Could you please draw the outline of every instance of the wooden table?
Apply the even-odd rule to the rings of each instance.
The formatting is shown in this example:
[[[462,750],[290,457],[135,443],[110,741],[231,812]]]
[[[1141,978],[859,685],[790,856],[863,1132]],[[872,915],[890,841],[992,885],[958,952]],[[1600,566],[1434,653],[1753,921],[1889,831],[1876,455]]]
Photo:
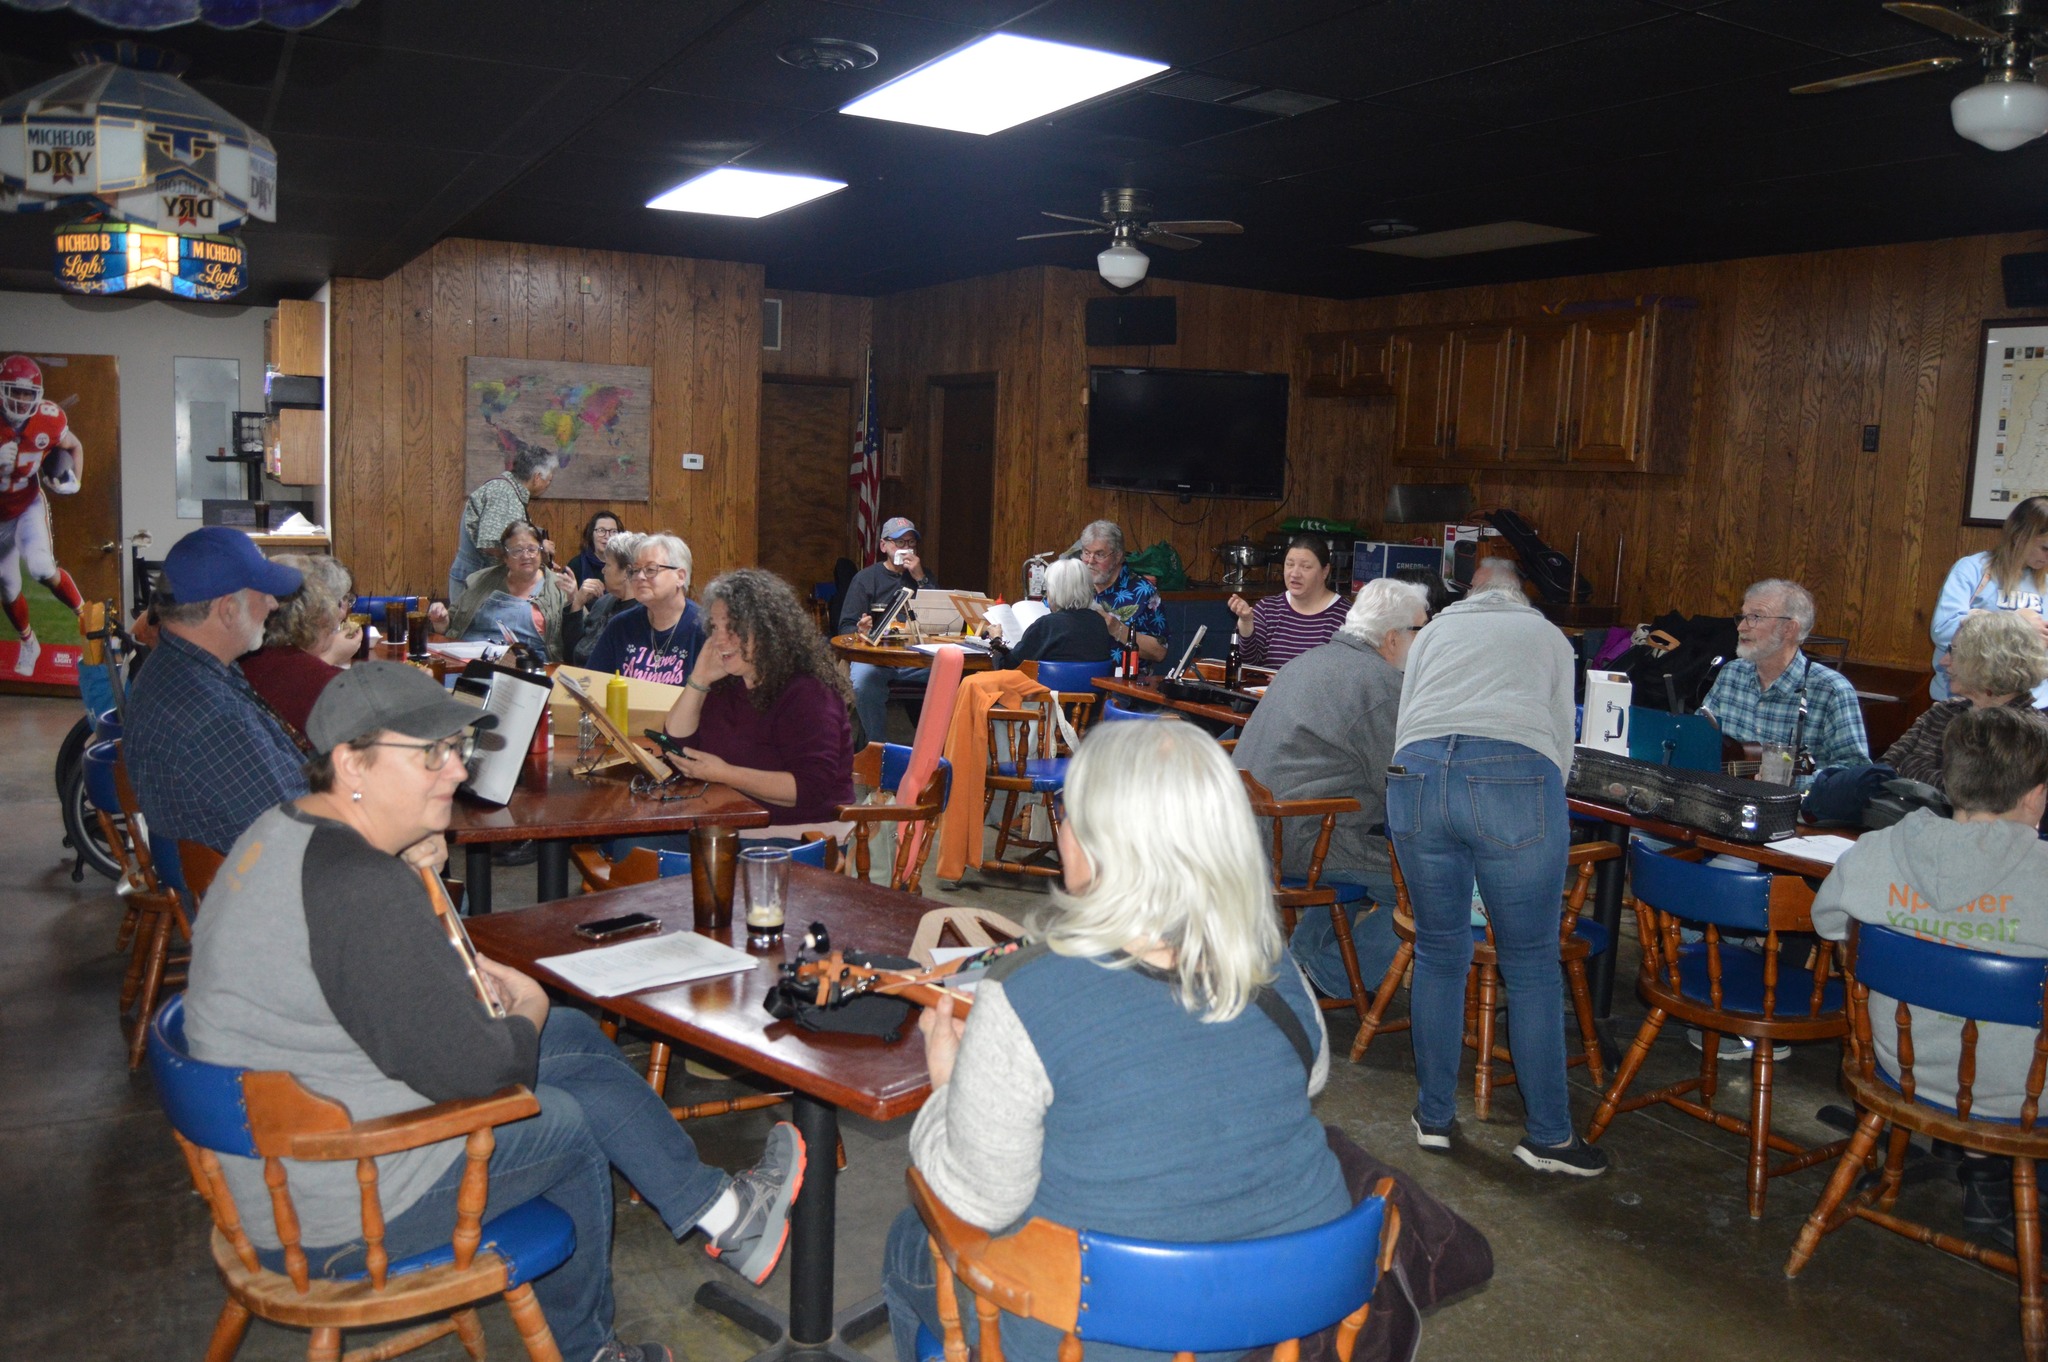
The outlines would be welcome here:
[[[500,808],[459,794],[447,833],[454,844],[466,848],[466,913],[477,915],[491,912],[491,852],[493,845],[532,839],[536,842],[538,898],[542,903],[568,896],[568,854],[571,843],[622,837],[676,833],[698,826],[765,827],[774,821],[768,809],[724,785],[710,785],[702,794],[687,800],[663,800],[657,795],[634,795],[625,776],[611,773],[584,781],[571,774],[576,760],[574,741],[558,742],[543,785],[530,785],[524,775],[508,803]]]
[[[914,1112],[931,1096],[922,1042],[913,1025],[896,1044],[870,1037],[813,1033],[769,1016],[761,1003],[785,958],[793,958],[801,931],[815,920],[825,923],[836,946],[901,954],[908,950],[920,918],[938,903],[811,867],[792,868],[787,916],[791,934],[765,951],[749,946],[741,914],[720,938],[760,959],[755,971],[614,998],[586,998],[669,1039],[708,1051],[793,1089],[794,1117],[809,1152],[805,1182],[791,1214],[790,1306],[787,1317],[726,1282],[707,1282],[696,1295],[698,1303],[736,1321],[772,1344],[759,1359],[798,1357],[868,1362],[841,1340],[862,1335],[887,1322],[879,1292],[834,1316],[837,1113],[842,1108],[876,1120],[893,1120]],[[677,878],[554,902],[469,923],[479,951],[572,993],[556,976],[534,964],[538,958],[591,948],[572,931],[579,922],[633,910],[659,916],[669,931],[692,929],[693,913],[689,880]],[[863,1246],[879,1260],[880,1245]]]
[[[930,668],[934,657],[907,645],[876,645],[866,642],[860,635],[850,633],[832,637],[830,643],[835,654],[849,663],[862,663],[883,668]],[[964,672],[987,671],[992,667],[992,660],[988,653],[972,648],[964,648]]]
[[[1241,727],[1250,718],[1252,711],[1237,711],[1225,705],[1170,699],[1162,691],[1162,678],[1148,674],[1130,678],[1096,678],[1092,683],[1103,691],[1169,708],[1188,715],[1231,727]]]

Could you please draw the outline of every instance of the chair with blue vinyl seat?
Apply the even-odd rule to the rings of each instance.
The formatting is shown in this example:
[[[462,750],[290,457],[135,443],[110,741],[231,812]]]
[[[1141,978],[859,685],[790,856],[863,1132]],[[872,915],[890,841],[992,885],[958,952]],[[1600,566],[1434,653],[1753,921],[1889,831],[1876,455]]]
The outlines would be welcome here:
[[[1108,694],[1105,699],[1101,717],[1102,721],[1163,720],[1177,717],[1172,711],[1160,709],[1146,710],[1128,708],[1119,702],[1119,697],[1114,694]]]
[[[1353,1009],[1363,1023],[1371,1004],[1360,973],[1351,932],[1351,918],[1368,896],[1363,886],[1336,881],[1325,883],[1320,878],[1339,814],[1358,812],[1360,801],[1350,797],[1280,800],[1248,771],[1238,771],[1255,816],[1269,822],[1271,833],[1270,863],[1274,871],[1274,902],[1281,911],[1285,933],[1291,937],[1302,911],[1328,911],[1352,993],[1346,998],[1317,998],[1318,1005],[1325,1010]],[[1284,874],[1287,820],[1312,818],[1318,821],[1306,874],[1298,876]]]
[[[1181,1362],[1198,1352],[1235,1352],[1275,1344],[1275,1358],[1293,1358],[1297,1343],[1335,1325],[1335,1354],[1349,1362],[1381,1275],[1390,1269],[1402,1221],[1387,1177],[1343,1216],[1310,1229],[1258,1239],[1204,1243],[1170,1243],[1109,1235],[1035,1218],[1000,1239],[962,1220],[937,1199],[916,1167],[907,1172],[913,1204],[929,1230],[946,1358],[964,1362],[968,1355],[955,1289],[956,1280],[974,1294],[982,1358],[1000,1359],[1000,1322],[1003,1313],[1035,1319],[1064,1333],[1059,1355],[1066,1362],[1082,1362],[1086,1345],[1098,1342],[1177,1354]]]
[[[1839,1039],[1849,1031],[1844,987],[1835,967],[1835,945],[1818,941],[1810,968],[1800,960],[1810,943],[1812,890],[1800,877],[1755,873],[1696,863],[1697,851],[1662,855],[1638,843],[1628,852],[1641,955],[1637,992],[1650,1009],[1585,1135],[1597,1141],[1618,1113],[1660,1103],[1748,1139],[1748,1213],[1761,1217],[1769,1179],[1834,1159],[1847,1144],[1846,1140],[1807,1150],[1770,1129],[1775,1043]],[[1625,1097],[1664,1024],[1672,1018],[1704,1032],[1699,1075],[1640,1096]],[[1746,1119],[1715,1110],[1719,1040],[1723,1033],[1752,1040],[1750,1111]],[[1761,942],[1761,950],[1732,944],[1729,936]],[[1702,932],[1702,939],[1688,943],[1680,935],[1685,928]],[[1780,958],[1791,933],[1798,956]],[[1772,1149],[1791,1156],[1773,1167]]]
[[[1566,1068],[1584,1066],[1596,1086],[1603,1086],[1606,1077],[1586,973],[1587,961],[1610,948],[1610,935],[1599,922],[1582,917],[1599,862],[1619,858],[1623,849],[1609,842],[1573,844],[1568,853],[1566,886],[1561,909],[1559,957],[1581,1040],[1581,1052],[1566,1059]],[[1510,1048],[1496,1041],[1498,1019],[1503,1002],[1497,952],[1490,921],[1473,924],[1473,962],[1468,974],[1463,1045],[1475,1053],[1474,1108],[1477,1119],[1489,1120],[1494,1089],[1516,1084]],[[1392,924],[1400,945],[1374,997],[1374,1004],[1352,1045],[1351,1060],[1358,1063],[1377,1034],[1411,1028],[1408,1018],[1389,1023],[1383,1020],[1388,1003],[1414,957],[1415,926],[1412,906],[1397,856],[1391,865],[1397,898]]]
[[[165,989],[183,982],[182,956],[173,959],[173,938],[189,943],[191,930],[181,891],[183,882],[177,870],[175,847],[157,835],[136,836],[146,826],[121,754],[121,742],[113,740],[91,744],[83,758],[87,785],[113,846],[120,849],[124,865],[133,867],[135,889],[124,889],[126,909],[120,935],[131,955],[119,994],[117,1016],[127,1018],[134,1008],[133,1020],[123,1022],[129,1037],[129,1069],[140,1068],[146,1047],[148,1024]],[[101,800],[110,800],[119,820],[110,814]]]
[[[2048,1130],[2038,1118],[2047,1067],[2048,1029],[2044,1029],[2044,993],[2048,993],[2048,960],[1991,953],[1914,937],[1879,925],[1851,922],[1843,964],[1852,1027],[1840,1079],[1856,1106],[1859,1124],[1818,1203],[1806,1220],[1785,1267],[1786,1276],[1796,1276],[1810,1260],[1822,1237],[1858,1218],[2019,1279],[2024,1356],[2031,1362],[2048,1360],[2048,1309],[2044,1309],[2039,1220],[2039,1166],[2048,1156]],[[1896,1215],[1909,1135],[1916,1131],[1982,1153],[2012,1158],[2015,1254],[2008,1254],[1942,1233]],[[2033,1056],[2018,1117],[1981,1116],[1973,1108],[1973,1089],[1983,1075],[1978,1059],[1979,1025],[1993,1022],[2034,1032]],[[1914,1024],[1934,1016],[1965,1019],[1955,1069],[1953,1106],[1917,1096],[1912,1041]],[[1881,1067],[1873,1041],[1870,996],[1875,991],[1896,1003],[1896,1074]],[[1887,1126],[1891,1133],[1882,1175],[1872,1186],[1850,1195]]]
[[[993,707],[987,714],[989,764],[984,780],[984,822],[998,792],[1006,797],[993,854],[977,863],[980,870],[1053,878],[1061,874],[1053,838],[1032,836],[1030,804],[1019,811],[1019,800],[1035,798],[1049,826],[1056,822],[1055,796],[1062,790],[1070,753],[1062,739],[1053,715],[1058,712],[1077,734],[1086,730],[1104,694],[1092,685],[1094,679],[1111,675],[1115,664],[1027,660],[1018,669],[1052,693],[1017,708]],[[1013,861],[1008,853],[1014,845],[1024,853]]]
[[[483,1221],[495,1126],[537,1115],[539,1102],[525,1087],[511,1086],[487,1097],[449,1102],[357,1124],[343,1106],[307,1090],[288,1072],[251,1070],[198,1061],[184,1043],[183,998],[173,998],[148,1027],[149,1068],[195,1185],[213,1215],[212,1254],[228,1294],[206,1353],[209,1362],[230,1362],[253,1316],[311,1332],[309,1362],[340,1358],[341,1331],[385,1326],[453,1309],[452,1315],[381,1342],[374,1355],[388,1358],[454,1332],[472,1357],[484,1357],[484,1337],[476,1303],[502,1294],[533,1362],[562,1362],[529,1282],[565,1262],[576,1244],[568,1213],[538,1197]],[[466,1137],[466,1168],[450,1243],[399,1261],[387,1261],[374,1157],[459,1137]],[[298,1222],[281,1160],[356,1162],[367,1246],[365,1271],[317,1276],[298,1239]],[[272,1211],[283,1247],[284,1273],[264,1268],[223,1179],[220,1154],[263,1160],[272,1183]]]
[[[871,791],[864,801],[839,806],[837,818],[853,824],[852,871],[862,881],[871,877],[870,842],[876,828],[887,822],[895,827],[890,887],[917,894],[923,867],[933,842],[936,822],[949,805],[952,767],[942,754],[951,726],[965,665],[965,650],[953,645],[941,645],[934,656],[924,690],[924,700],[912,746],[873,742],[854,757],[855,784]]]
[[[116,777],[119,755],[118,741],[102,738],[88,744],[80,759],[86,797],[100,825],[103,838],[119,867],[117,892],[125,901],[125,910],[117,936],[116,951],[128,949],[142,913],[134,898],[148,889],[119,799]]]

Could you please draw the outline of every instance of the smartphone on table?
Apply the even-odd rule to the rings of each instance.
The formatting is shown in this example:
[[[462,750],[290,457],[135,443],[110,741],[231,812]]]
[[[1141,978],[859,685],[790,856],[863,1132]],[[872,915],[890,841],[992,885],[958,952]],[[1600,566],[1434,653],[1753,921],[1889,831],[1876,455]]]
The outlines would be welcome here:
[[[658,931],[661,925],[660,919],[645,913],[635,912],[595,920],[577,925],[574,930],[579,937],[594,942],[612,941]]]

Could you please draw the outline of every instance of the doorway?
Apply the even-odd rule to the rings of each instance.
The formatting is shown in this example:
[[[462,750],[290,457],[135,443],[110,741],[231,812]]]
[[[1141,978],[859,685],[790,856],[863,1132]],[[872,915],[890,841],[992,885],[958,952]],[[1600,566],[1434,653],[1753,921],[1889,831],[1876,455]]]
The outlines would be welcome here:
[[[760,566],[783,577],[808,602],[817,584],[832,582],[835,562],[847,554],[850,535],[849,476],[853,421],[852,382],[841,379],[813,379],[763,375],[757,522]]]
[[[992,374],[933,379],[929,387],[936,503],[933,531],[932,571],[941,585],[962,590],[987,591],[990,585],[996,402],[996,382]]]

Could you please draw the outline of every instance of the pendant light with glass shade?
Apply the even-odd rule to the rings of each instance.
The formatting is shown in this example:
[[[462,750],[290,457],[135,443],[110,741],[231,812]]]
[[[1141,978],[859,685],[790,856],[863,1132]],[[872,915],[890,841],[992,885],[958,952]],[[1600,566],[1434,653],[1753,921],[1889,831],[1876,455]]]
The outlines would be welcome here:
[[[1992,68],[1985,81],[1958,94],[1950,104],[1953,129],[1963,137],[1996,152],[2009,151],[2048,133],[2048,90],[2034,81],[2031,57],[2023,56],[2017,43],[2009,43],[1990,57]]]
[[[1143,281],[1149,269],[1150,258],[1132,243],[1129,224],[1119,223],[1110,246],[1098,253],[1097,262],[1099,275],[1112,287],[1120,290],[1130,288]]]

